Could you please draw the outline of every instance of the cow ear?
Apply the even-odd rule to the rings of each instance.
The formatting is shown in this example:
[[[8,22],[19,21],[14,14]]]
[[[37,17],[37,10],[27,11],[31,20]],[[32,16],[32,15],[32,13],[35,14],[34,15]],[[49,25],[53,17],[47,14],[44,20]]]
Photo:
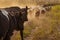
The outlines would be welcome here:
[[[26,10],[30,9],[30,7],[29,9],[27,5],[26,7]]]
[[[27,11],[29,9],[27,5],[26,8]]]
[[[27,5],[26,8],[27,9],[28,9]]]

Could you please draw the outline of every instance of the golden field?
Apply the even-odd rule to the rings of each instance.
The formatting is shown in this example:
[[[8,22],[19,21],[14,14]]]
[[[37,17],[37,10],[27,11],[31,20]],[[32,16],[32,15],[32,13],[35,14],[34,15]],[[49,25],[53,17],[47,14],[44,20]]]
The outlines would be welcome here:
[[[24,40],[60,40],[60,5],[55,5],[57,6],[52,6],[52,8],[49,12],[48,10],[45,14],[40,14],[40,16],[39,17],[35,17],[35,15],[33,15],[35,12],[36,11],[28,12],[28,17],[29,21],[26,22],[24,26],[25,30],[24,28]],[[17,6],[21,7],[19,6],[25,7],[27,4],[28,8],[30,6],[35,6],[40,5],[47,4],[50,3],[48,4],[52,3],[60,3],[60,0],[56,1],[57,0],[52,0],[47,2],[47,0],[46,1],[42,0],[43,1],[39,0],[32,0],[34,1],[30,0],[0,0],[0,6],[1,8],[6,7],[13,6]],[[13,32],[14,34],[11,38],[11,40],[17,40],[21,39],[20,36],[19,31],[15,31]],[[56,2],[54,2],[54,1],[55,1]]]

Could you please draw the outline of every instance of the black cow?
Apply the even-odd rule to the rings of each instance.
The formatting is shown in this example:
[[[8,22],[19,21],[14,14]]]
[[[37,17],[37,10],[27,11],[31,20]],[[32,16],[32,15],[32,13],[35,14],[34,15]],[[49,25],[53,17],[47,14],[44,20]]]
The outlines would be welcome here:
[[[6,30],[4,31],[5,26],[3,26],[3,28],[1,29],[1,34],[0,35],[2,34],[3,31],[5,32],[3,36],[3,40],[10,40],[10,37],[14,34],[12,32],[13,32],[13,30],[19,30],[21,35],[21,40],[23,40],[23,30],[24,30],[24,25],[23,25],[25,21],[28,21],[28,19],[27,19],[27,10],[28,10],[28,7],[26,6],[26,8],[22,8],[22,9],[18,7],[10,7],[10,8],[4,8],[4,10],[6,10],[7,11],[9,15],[8,16],[9,17],[9,20],[7,21],[7,27],[6,27]],[[5,20],[7,20],[5,16]],[[2,22],[3,25],[5,25],[3,24],[4,21]],[[3,20],[4,17],[2,19]],[[3,31],[2,30],[3,29]],[[1,13],[2,14],[2,13]],[[3,16],[3,15],[2,15]],[[6,22],[5,22],[6,23]],[[2,27],[2,26],[1,26]],[[2,36],[1,36],[2,37]],[[1,39],[1,38],[0,39]]]

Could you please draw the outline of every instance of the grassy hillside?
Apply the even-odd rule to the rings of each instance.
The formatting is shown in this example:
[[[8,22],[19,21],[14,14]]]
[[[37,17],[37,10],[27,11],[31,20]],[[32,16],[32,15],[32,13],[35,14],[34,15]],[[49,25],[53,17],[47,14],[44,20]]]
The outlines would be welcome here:
[[[24,36],[26,39],[27,40],[60,40],[60,5],[56,5],[58,6],[53,6],[51,10],[51,11],[44,13],[46,14],[41,14],[39,17],[39,19],[36,19],[36,18],[28,22],[28,23],[25,28],[24,32]]]

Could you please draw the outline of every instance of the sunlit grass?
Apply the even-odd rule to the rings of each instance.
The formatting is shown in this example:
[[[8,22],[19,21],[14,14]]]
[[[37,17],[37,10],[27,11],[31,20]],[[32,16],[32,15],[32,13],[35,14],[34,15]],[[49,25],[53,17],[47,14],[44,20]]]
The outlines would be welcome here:
[[[30,24],[30,25],[28,25],[28,27],[31,27],[30,29],[32,29],[32,27],[36,27],[36,26],[42,27],[38,29],[37,31],[35,31],[33,34],[31,34],[33,39],[32,40],[40,40],[41,39],[41,40],[60,40],[59,36],[60,37],[60,31],[59,30],[60,29],[60,6],[58,5],[57,6],[54,6],[52,8],[51,11],[46,13],[46,14],[44,14],[45,15],[45,18],[42,19],[42,23],[40,24],[41,20],[37,20],[37,22],[35,21],[35,19],[33,19],[34,21]],[[26,35],[30,35],[30,34],[26,34]],[[39,23],[40,25],[38,25]],[[29,37],[27,36],[27,37]],[[38,22],[39,21],[39,22]],[[31,24],[32,24],[32,25]],[[28,29],[29,30],[29,29]],[[27,32],[27,31],[26,32]],[[29,32],[29,31],[28,31]]]

